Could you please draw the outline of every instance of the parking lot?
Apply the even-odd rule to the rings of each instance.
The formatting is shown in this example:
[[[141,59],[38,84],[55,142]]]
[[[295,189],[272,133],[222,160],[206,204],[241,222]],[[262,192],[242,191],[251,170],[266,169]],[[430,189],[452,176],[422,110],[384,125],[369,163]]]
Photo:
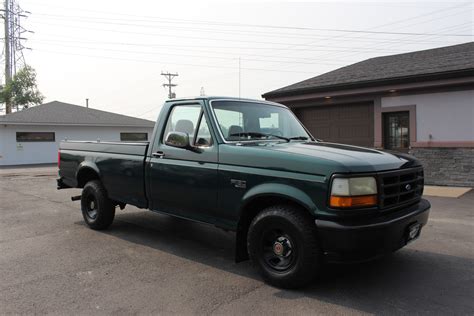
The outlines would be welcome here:
[[[80,194],[79,190],[55,190],[55,167],[24,169],[0,169],[0,313],[105,314],[157,313],[166,314],[391,314],[474,314],[474,192],[470,192],[458,199],[431,197],[432,210],[429,222],[422,232],[420,239],[393,255],[368,263],[353,265],[328,265],[321,277],[310,287],[300,290],[287,291],[271,287],[263,283],[249,262],[236,264],[233,260],[233,234],[208,226],[161,215],[127,206],[123,211],[117,211],[115,222],[108,231],[100,232],[89,229],[83,223],[79,203],[70,201],[70,196]]]

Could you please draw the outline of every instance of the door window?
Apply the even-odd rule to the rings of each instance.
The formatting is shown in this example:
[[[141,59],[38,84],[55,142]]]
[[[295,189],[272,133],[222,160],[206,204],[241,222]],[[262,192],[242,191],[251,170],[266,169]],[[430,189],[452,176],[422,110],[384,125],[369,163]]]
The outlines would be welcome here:
[[[207,121],[204,114],[202,113],[200,122],[199,127],[197,131],[196,141],[195,142],[195,146],[200,146],[207,147],[211,145],[212,144],[212,140],[211,135]]]
[[[194,139],[195,131],[197,127],[201,113],[201,105],[181,105],[173,107],[173,108],[169,117],[168,120],[163,137],[163,142],[169,132],[173,131],[185,133],[189,134],[190,143],[192,144]]]
[[[384,148],[404,151],[408,150],[409,146],[409,112],[395,112],[391,113],[383,113],[384,119],[383,121],[384,125]]]
[[[212,140],[208,124],[204,114],[200,105],[180,105],[173,108],[169,117],[168,120],[163,137],[163,142],[169,132],[174,131],[188,134],[190,143],[196,146],[208,147],[212,144]]]

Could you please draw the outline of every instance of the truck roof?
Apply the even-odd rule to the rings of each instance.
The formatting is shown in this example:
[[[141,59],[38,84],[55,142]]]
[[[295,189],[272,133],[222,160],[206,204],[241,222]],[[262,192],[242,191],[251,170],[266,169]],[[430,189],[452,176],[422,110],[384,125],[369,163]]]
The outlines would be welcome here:
[[[283,105],[278,103],[277,103],[261,99],[261,100],[245,98],[234,97],[218,96],[198,96],[194,97],[188,97],[173,99],[169,99],[164,102],[177,102],[181,101],[198,100],[217,100],[240,101],[248,101],[261,103],[275,105],[283,107],[287,107]]]

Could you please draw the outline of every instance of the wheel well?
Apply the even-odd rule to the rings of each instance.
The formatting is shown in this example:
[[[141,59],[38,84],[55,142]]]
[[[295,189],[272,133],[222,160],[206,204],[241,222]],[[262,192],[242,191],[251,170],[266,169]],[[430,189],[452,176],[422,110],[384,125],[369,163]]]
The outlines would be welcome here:
[[[296,207],[304,211],[308,211],[306,207],[299,203],[289,198],[284,197],[280,196],[266,195],[267,196],[258,197],[249,202],[242,210],[241,213],[237,229],[236,242],[236,254],[235,258],[236,262],[240,262],[248,259],[247,244],[247,237],[248,229],[252,221],[259,212],[268,207],[275,205],[291,205]]]
[[[79,188],[83,188],[86,183],[92,180],[99,179],[100,179],[98,174],[97,173],[97,172],[90,168],[84,168],[80,170],[77,176],[77,180],[78,184],[77,187]]]

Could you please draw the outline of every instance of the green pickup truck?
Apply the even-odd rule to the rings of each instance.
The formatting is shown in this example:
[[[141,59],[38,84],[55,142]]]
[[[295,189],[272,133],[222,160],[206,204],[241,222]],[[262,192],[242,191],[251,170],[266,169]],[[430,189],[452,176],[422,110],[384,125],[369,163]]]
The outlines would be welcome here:
[[[168,100],[163,106],[150,142],[92,142],[66,141],[61,143],[58,155],[59,174],[58,189],[71,188],[82,188],[82,195],[72,198],[80,200],[83,218],[91,229],[106,229],[112,224],[117,206],[122,209],[128,204],[154,211],[213,225],[236,233],[236,262],[250,258],[266,281],[275,286],[288,288],[302,286],[312,281],[325,262],[351,262],[367,260],[399,249],[419,236],[422,226],[427,223],[430,205],[423,197],[423,168],[417,160],[405,154],[394,154],[372,149],[326,142],[315,139],[286,106],[271,102],[223,97],[198,97],[200,98]]]

